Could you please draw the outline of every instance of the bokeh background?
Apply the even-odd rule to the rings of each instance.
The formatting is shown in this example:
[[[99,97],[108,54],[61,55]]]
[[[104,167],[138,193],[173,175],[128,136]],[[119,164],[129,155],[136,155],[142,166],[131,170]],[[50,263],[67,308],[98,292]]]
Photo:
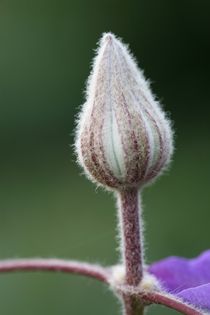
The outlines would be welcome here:
[[[192,257],[210,246],[210,162],[210,101],[209,97],[210,47],[210,2],[206,0],[143,0],[133,1],[89,0],[0,0],[0,137],[1,141],[0,170],[0,258],[15,257],[60,257],[86,260],[114,265],[118,258],[116,239],[116,215],[114,198],[101,190],[97,190],[82,174],[76,163],[72,148],[74,131],[74,118],[84,100],[84,89],[97,42],[102,32],[112,31],[129,43],[147,77],[151,78],[153,90],[170,114],[176,131],[176,150],[171,170],[154,185],[144,191],[143,198],[146,227],[146,250],[148,263],[168,255],[177,255]],[[110,292],[103,285],[91,280],[59,274],[14,274],[0,275],[0,313],[6,315],[43,314],[47,315],[120,314],[120,307]],[[175,312],[154,306],[147,314],[175,314]]]

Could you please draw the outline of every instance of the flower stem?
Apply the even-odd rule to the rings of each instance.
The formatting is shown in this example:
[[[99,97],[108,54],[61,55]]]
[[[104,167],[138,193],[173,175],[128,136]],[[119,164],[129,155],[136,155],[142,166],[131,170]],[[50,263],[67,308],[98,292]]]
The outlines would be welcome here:
[[[124,314],[127,315],[143,315],[144,313],[144,307],[142,303],[140,302],[139,301],[136,297],[132,296],[123,296],[124,310]]]
[[[0,273],[4,272],[27,271],[54,271],[76,274],[77,274],[93,278],[103,282],[108,283],[109,273],[107,269],[100,266],[81,262],[68,260],[44,258],[33,258],[31,259],[16,259],[6,260],[0,261]]]
[[[125,284],[136,287],[142,279],[143,273],[143,256],[142,239],[140,219],[140,207],[138,193],[138,188],[130,188],[120,191],[118,194],[118,209],[120,225],[121,237],[121,251],[123,263],[125,267]],[[143,314],[143,305],[133,297],[123,296],[124,306],[124,310],[126,315],[139,315]]]
[[[122,232],[121,239],[122,237],[122,242],[121,246],[123,262],[125,266],[126,272],[126,284],[133,286],[137,286],[140,282],[142,278],[143,274],[143,258],[140,225],[139,213],[140,211],[138,193],[138,189],[134,188],[130,188],[119,192],[118,198],[119,210],[120,227]]]
[[[169,295],[161,293],[157,293],[153,292],[154,293],[148,293],[143,296],[143,299],[147,302],[163,305],[164,305],[177,311],[183,314],[190,315],[202,315],[202,313],[191,306],[179,300],[177,300],[173,297]],[[141,298],[142,300],[142,295]]]

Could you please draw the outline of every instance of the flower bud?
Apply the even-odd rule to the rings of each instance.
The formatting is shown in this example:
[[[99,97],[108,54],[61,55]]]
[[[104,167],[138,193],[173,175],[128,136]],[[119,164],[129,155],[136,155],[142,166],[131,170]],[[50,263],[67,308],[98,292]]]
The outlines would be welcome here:
[[[110,188],[120,189],[141,186],[159,175],[166,166],[170,160],[173,149],[172,132],[169,121],[165,116],[160,106],[152,94],[148,84],[125,45],[112,34],[108,33],[102,37],[96,57],[93,66],[92,72],[88,81],[87,91],[86,95],[87,99],[83,107],[79,118],[76,139],[76,149],[79,162],[84,168],[89,177],[96,182]]]

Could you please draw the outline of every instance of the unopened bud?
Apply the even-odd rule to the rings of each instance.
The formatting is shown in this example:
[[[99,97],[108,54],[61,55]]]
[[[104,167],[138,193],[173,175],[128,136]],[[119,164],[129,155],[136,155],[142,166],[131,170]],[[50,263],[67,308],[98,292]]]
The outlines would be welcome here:
[[[165,116],[160,106],[153,96],[150,90],[149,85],[130,54],[126,46],[112,34],[108,33],[103,36],[100,42],[99,48],[93,65],[93,69],[88,82],[87,91],[87,98],[79,118],[77,131],[76,148],[79,162],[84,168],[89,177],[97,183],[113,188],[119,189],[142,186],[160,174],[162,170],[166,167],[170,160],[173,149],[172,133],[169,120]]]

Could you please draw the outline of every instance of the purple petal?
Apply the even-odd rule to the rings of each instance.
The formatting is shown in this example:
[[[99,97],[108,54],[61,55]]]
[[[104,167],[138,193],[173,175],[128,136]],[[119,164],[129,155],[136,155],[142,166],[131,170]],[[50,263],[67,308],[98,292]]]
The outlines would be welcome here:
[[[178,293],[177,296],[189,303],[202,309],[210,310],[210,283],[208,284],[202,285],[197,287],[184,290]]]
[[[162,260],[153,264],[149,267],[149,271],[157,277],[160,281],[165,289],[170,292],[176,294],[186,289],[195,287],[200,286],[204,284],[210,283],[210,250],[206,251],[196,258],[192,259],[188,259],[177,257],[170,257]],[[209,297],[210,300],[210,294]]]

